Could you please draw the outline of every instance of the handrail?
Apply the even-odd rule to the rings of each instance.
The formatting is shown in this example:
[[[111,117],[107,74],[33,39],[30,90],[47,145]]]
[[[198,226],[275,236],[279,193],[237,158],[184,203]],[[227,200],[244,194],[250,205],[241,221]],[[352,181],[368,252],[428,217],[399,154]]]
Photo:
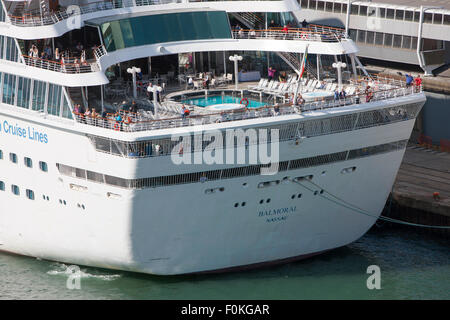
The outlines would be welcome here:
[[[89,63],[87,62],[83,64],[79,63],[64,63],[38,58],[32,57],[25,55],[23,55],[24,60],[26,65],[43,69],[53,71],[72,74],[81,73],[87,73],[95,71],[97,69],[93,65],[94,63]]]
[[[30,27],[51,25],[67,19],[71,17],[94,12],[116,9],[163,4],[178,2],[178,0],[123,0],[119,1],[111,0],[105,0],[103,1],[94,2],[78,6],[70,6],[65,9],[47,14],[44,12],[42,16],[39,11],[32,11],[28,13],[25,13],[21,16],[8,15],[11,22],[11,24],[22,27]],[[71,12],[67,12],[67,8],[71,10]]]
[[[346,38],[345,33],[337,33],[330,31],[324,31],[318,32],[308,29],[298,28],[293,29],[289,29],[285,31],[277,29],[265,29],[261,30],[251,29],[232,29],[233,38],[238,39],[268,39],[291,40],[313,41],[328,42],[338,42]]]
[[[80,113],[73,113],[77,122],[104,128],[117,131],[136,132],[150,130],[181,127],[203,124],[202,125],[214,123],[268,117],[290,114],[298,114],[305,112],[317,110],[321,110],[370,102],[384,100],[391,98],[410,95],[416,93],[422,92],[423,88],[414,86],[404,87],[402,82],[392,79],[388,83],[387,78],[382,78],[375,76],[373,81],[375,85],[375,90],[377,85],[394,85],[397,83],[403,86],[398,86],[384,90],[374,91],[368,94],[364,93],[357,93],[338,100],[318,101],[305,103],[299,106],[295,106],[291,104],[285,104],[273,106],[265,106],[257,108],[249,108],[241,110],[235,110],[204,114],[192,115],[192,114],[182,119],[181,114],[177,117],[151,120],[139,120],[139,114],[133,113],[126,111],[121,111],[129,123],[117,121],[113,118],[114,114],[107,114],[106,118],[99,117],[93,118]],[[357,82],[365,82],[368,80],[361,80]]]

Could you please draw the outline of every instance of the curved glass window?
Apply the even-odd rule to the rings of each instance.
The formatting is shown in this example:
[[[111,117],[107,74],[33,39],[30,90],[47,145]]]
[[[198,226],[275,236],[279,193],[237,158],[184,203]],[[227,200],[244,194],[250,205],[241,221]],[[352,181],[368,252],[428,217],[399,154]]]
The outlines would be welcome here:
[[[106,50],[111,52],[120,49],[138,46],[160,43],[178,41],[210,39],[218,39],[231,38],[231,32],[226,12],[220,11],[209,11],[205,12],[189,12],[140,16],[112,21],[100,24]]]

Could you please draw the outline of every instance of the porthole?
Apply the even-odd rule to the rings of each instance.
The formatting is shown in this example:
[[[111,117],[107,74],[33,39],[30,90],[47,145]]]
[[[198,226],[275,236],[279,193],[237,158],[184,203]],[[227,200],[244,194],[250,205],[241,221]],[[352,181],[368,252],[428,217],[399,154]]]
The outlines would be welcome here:
[[[239,203],[235,203],[234,206],[235,208],[239,206]]]
[[[297,198],[301,198],[302,196],[302,194],[298,194]]]
[[[292,194],[291,199],[294,199],[296,196],[297,195],[293,195]]]
[[[266,200],[266,203],[270,203],[271,199],[270,198]]]
[[[262,198],[259,202],[259,204],[265,203],[264,202],[264,200]]]
[[[85,210],[85,206],[83,205],[81,205],[82,209]]]
[[[320,194],[323,194],[324,192],[323,188],[320,192]]]
[[[0,181],[0,191],[4,191],[5,189],[5,183],[2,181]]]
[[[318,193],[317,189],[315,192],[314,190],[314,195],[317,195]]]
[[[245,206],[246,204],[246,202],[242,202],[241,206]]]
[[[3,158],[3,152],[4,151],[0,150],[0,160],[4,159]]]

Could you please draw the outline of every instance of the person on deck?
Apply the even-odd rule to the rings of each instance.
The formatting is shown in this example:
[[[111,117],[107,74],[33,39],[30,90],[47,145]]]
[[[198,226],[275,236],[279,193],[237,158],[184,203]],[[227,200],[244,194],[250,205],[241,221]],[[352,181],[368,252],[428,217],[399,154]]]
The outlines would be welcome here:
[[[414,80],[412,76],[408,74],[405,75],[406,79],[406,85],[407,87],[411,86],[411,85],[413,81]]]

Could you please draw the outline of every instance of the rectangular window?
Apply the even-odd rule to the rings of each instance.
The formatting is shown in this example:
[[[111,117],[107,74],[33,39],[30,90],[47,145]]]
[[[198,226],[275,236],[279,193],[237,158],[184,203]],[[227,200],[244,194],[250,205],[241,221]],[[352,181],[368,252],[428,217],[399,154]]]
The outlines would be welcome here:
[[[424,15],[424,23],[430,23],[430,24],[432,23],[433,15],[434,14],[430,13],[425,12]]]
[[[413,12],[411,11],[405,11],[405,21],[412,21],[413,19]]]
[[[394,35],[386,33],[384,39],[384,46],[390,47],[392,46],[393,36]]]
[[[435,13],[434,16],[433,20],[433,24],[442,24],[442,19],[443,17],[442,16],[444,15]]]
[[[347,4],[343,3],[345,4],[342,4],[342,11],[341,12],[346,14],[347,12]]]
[[[42,81],[34,80],[33,91],[32,110],[40,111],[44,112],[47,83]]]
[[[342,6],[341,3],[334,3],[334,12],[337,13],[341,13]]]
[[[366,31],[364,30],[358,30],[358,36],[357,41],[360,42],[364,43],[365,41],[366,35]]]
[[[362,16],[367,16],[367,11],[368,7],[366,6],[361,5],[359,11],[359,15]]]
[[[386,16],[387,19],[394,19],[395,15],[395,10],[393,9],[387,9]]]
[[[386,18],[386,9],[384,8],[378,8],[378,15],[376,15],[380,18]]]
[[[326,5],[326,11],[328,12],[332,12],[333,10],[333,3],[331,2],[327,2]]]
[[[416,37],[412,37],[411,42],[411,48],[413,49],[417,49],[418,42],[418,38]]]
[[[90,180],[102,183],[104,183],[103,174],[98,173],[90,171],[87,171],[87,179]]]
[[[14,163],[17,163],[17,155],[15,153],[11,153],[9,154],[10,158],[10,161]]]
[[[47,110],[48,114],[59,116],[60,111],[61,99],[62,87],[58,85],[50,84],[49,85]]]
[[[444,18],[444,24],[446,25],[450,25],[450,15],[445,15]]]
[[[5,73],[4,75],[3,82],[3,96],[2,101],[7,104],[14,105],[15,98],[16,80],[16,76],[14,75],[9,74]]]
[[[3,152],[4,151],[0,150],[0,160],[4,159],[3,158]]]
[[[402,35],[396,35],[398,34],[394,35],[393,42],[393,46],[396,48],[401,48],[402,44]]]
[[[309,3],[309,9],[316,10],[316,6],[317,6],[316,2],[318,1],[315,0],[310,0]]]
[[[31,79],[22,77],[18,77],[18,85],[17,102],[17,106],[24,108],[29,108],[30,97],[31,87]]]
[[[16,185],[11,185],[11,189],[12,193],[18,196],[20,195],[20,190],[18,186]]]
[[[411,37],[409,36],[403,36],[403,39],[402,48],[406,49],[410,49],[411,47]]]
[[[420,12],[415,11],[414,14],[414,22],[419,22],[420,20]]]
[[[358,9],[359,9],[358,5],[356,5],[352,4],[351,7],[351,14],[356,15],[358,15]]]
[[[48,172],[48,167],[46,162],[41,161],[40,160],[39,165],[40,170],[44,172]]]
[[[63,98],[63,104],[62,117],[70,119],[73,119],[72,111],[70,109],[69,104],[65,96]]]
[[[32,163],[32,159],[27,157],[24,158],[24,163],[26,167],[32,168],[33,164]]]
[[[349,37],[354,41],[356,41],[357,35],[357,30],[353,29],[350,29],[349,32]]]
[[[27,189],[26,192],[26,196],[28,199],[33,200],[35,199],[34,192],[31,190]]]
[[[324,11],[325,6],[325,2],[322,1],[318,1],[317,4],[317,10]]]
[[[306,9],[308,8],[308,0],[301,0],[301,8]]]
[[[395,19],[398,20],[404,20],[404,10],[401,10],[397,9],[395,15]]]
[[[383,38],[384,34],[379,32],[376,32],[375,39],[375,44],[378,45],[383,45]]]
[[[0,181],[0,191],[4,191],[5,189],[5,183],[2,181]]]
[[[374,42],[374,40],[375,32],[371,31],[367,31],[366,39],[366,43],[369,44],[373,44]]]

